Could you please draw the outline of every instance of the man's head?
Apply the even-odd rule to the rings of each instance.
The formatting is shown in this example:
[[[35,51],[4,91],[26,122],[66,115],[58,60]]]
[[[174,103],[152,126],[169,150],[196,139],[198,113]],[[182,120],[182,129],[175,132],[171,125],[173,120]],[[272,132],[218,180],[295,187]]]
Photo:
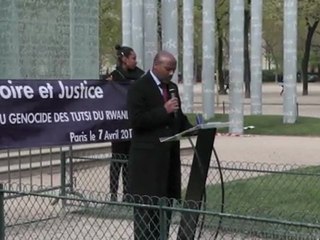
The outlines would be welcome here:
[[[169,83],[171,80],[173,76],[176,69],[177,62],[174,56],[170,53],[166,51],[160,51],[160,52],[156,54],[153,64],[152,71],[159,80],[164,83]]]

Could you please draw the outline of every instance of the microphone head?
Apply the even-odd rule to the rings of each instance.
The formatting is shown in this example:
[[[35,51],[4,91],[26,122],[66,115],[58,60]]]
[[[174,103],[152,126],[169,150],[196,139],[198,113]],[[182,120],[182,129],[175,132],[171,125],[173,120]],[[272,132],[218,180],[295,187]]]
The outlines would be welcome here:
[[[170,98],[172,98],[176,97],[176,90],[174,88],[170,88],[169,90]]]

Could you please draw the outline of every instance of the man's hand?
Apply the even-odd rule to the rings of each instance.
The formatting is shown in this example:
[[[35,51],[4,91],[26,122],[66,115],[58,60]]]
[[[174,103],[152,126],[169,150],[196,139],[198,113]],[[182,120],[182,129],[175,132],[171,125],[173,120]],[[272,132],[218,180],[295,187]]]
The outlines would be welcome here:
[[[179,105],[178,98],[175,97],[170,99],[164,104],[164,108],[166,109],[167,113],[171,113],[177,111],[179,109]]]

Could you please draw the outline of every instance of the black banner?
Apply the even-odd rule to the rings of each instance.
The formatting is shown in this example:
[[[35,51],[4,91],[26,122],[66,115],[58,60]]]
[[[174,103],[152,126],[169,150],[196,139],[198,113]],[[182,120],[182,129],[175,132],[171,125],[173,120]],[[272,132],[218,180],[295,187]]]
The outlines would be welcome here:
[[[121,84],[110,81],[88,80],[36,80],[0,80],[0,149],[43,146],[64,145],[83,143],[89,143],[109,141],[125,140],[131,138],[131,129],[129,128],[128,115],[126,104],[126,95],[130,82]]]

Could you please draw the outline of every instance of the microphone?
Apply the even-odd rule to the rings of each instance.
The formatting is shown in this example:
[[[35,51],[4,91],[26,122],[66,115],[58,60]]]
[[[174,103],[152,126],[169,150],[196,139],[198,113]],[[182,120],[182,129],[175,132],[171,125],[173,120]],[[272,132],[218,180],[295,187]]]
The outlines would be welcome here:
[[[170,88],[169,90],[170,98],[171,99],[176,97],[176,90],[174,88]],[[174,113],[174,118],[177,118],[178,116],[177,110],[176,110],[172,113]]]

